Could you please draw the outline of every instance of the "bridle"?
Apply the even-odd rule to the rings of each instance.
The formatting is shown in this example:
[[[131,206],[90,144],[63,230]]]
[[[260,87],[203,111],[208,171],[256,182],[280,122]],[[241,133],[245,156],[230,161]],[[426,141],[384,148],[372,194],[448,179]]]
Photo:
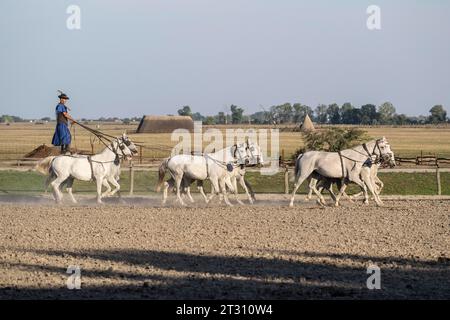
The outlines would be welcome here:
[[[245,160],[248,156],[243,157],[240,150],[239,149],[238,145],[236,144],[233,146],[235,149],[233,153],[233,158],[236,158],[236,153],[238,153],[239,159],[242,163],[243,164],[245,164]],[[248,146],[246,146],[246,150],[248,150]],[[236,162],[237,164],[237,161]]]
[[[346,149],[368,157],[367,159],[363,161],[359,161],[343,155],[339,152],[340,157],[356,162],[361,162],[366,163],[369,159],[370,163],[376,163],[380,162],[380,164],[383,160],[383,157],[381,149],[379,145],[380,140],[382,139],[377,139],[371,152],[369,150],[366,143],[363,143],[362,146],[364,149],[366,153],[363,153],[353,148],[349,149]],[[373,156],[375,156],[375,160],[371,160]],[[377,148],[378,149],[378,153],[376,153]]]
[[[256,159],[256,160],[259,165],[260,157],[258,154],[255,158],[255,156],[253,152],[252,148],[251,148],[249,143],[247,139],[246,144],[246,151],[247,149],[250,154],[251,158],[252,159]]]
[[[116,138],[116,142],[117,144],[118,145],[114,146],[114,141],[111,141],[110,146],[112,147],[107,146],[116,156],[114,162],[117,166],[118,165],[121,159],[125,159],[127,156],[124,152],[125,148],[131,145],[131,141],[127,139],[128,140],[126,140],[122,138]],[[134,152],[130,150],[132,149],[129,149],[132,154]],[[118,153],[119,149],[121,154]]]

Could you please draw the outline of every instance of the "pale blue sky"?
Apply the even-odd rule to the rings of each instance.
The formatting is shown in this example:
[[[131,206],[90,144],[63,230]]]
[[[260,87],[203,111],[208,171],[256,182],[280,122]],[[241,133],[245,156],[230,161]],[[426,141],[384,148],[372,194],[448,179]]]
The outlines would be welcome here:
[[[424,114],[435,104],[443,104],[449,111],[450,103],[450,1],[374,1],[226,0],[177,0],[139,1],[95,0],[48,1],[1,0],[0,8],[0,114],[12,114],[30,118],[54,115],[57,89],[64,89],[71,98],[70,103],[74,117],[140,116],[144,114],[169,114],[185,104],[204,114],[215,114],[229,104],[236,104],[251,112],[286,102],[299,102],[310,105],[351,102],[355,105],[392,101],[398,112],[411,115]],[[371,3],[381,6],[382,31],[369,31],[366,27],[366,9]],[[71,3],[81,6],[81,31],[71,31],[66,28],[66,9]]]

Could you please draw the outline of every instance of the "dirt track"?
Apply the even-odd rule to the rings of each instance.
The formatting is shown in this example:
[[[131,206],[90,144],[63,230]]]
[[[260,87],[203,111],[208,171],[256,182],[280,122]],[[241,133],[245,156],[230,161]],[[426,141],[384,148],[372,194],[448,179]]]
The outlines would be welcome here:
[[[89,202],[76,206],[54,206],[46,199],[35,203],[2,203],[0,218],[0,298],[188,298],[288,298],[450,298],[450,200],[385,201],[385,208],[344,202],[341,208],[319,208],[313,203],[300,203],[294,208],[288,208],[285,201],[269,205],[237,207],[164,208],[142,205],[114,205],[94,206]],[[66,270],[69,265],[81,266],[81,290],[66,289]],[[381,290],[366,289],[367,268],[372,263],[381,268]]]

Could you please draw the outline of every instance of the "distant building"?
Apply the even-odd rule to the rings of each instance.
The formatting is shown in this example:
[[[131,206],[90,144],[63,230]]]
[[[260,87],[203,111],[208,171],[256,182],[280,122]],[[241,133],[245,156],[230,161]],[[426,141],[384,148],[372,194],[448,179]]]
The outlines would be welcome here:
[[[142,118],[138,127],[135,133],[168,133],[172,132],[177,129],[186,129],[192,132],[194,128],[194,123],[191,117],[187,116],[159,116],[147,115]]]

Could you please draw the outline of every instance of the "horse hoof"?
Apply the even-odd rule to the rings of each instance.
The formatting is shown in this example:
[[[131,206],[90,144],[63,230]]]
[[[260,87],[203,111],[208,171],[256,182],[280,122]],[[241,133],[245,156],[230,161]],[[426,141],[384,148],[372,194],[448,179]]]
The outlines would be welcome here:
[[[294,206],[293,202],[290,202],[289,207],[294,207]]]

